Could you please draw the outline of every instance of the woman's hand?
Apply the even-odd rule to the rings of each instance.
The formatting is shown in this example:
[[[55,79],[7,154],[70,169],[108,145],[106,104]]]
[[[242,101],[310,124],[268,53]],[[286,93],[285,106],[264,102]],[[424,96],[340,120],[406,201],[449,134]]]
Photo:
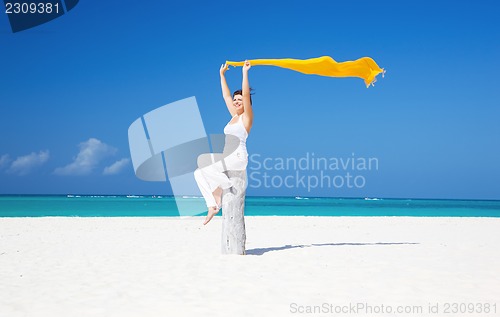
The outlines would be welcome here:
[[[227,64],[223,64],[222,66],[221,64],[220,71],[220,75],[223,76],[224,76],[224,75],[226,71],[227,69],[228,71],[228,66]]]
[[[243,67],[242,66],[243,72],[248,72],[248,71],[251,67],[251,65],[249,61],[247,60],[245,60]]]

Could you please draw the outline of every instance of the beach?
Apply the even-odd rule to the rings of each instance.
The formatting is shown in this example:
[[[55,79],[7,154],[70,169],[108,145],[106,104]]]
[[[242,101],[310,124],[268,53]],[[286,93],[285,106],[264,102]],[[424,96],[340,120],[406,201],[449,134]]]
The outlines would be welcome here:
[[[500,218],[462,217],[348,217],[246,216],[247,255],[221,255],[221,219],[218,215],[206,226],[202,225],[204,217],[26,217],[0,218],[0,316],[296,316],[370,315],[393,316],[398,309],[410,316],[452,315],[453,310],[467,310],[461,315],[500,316]]]

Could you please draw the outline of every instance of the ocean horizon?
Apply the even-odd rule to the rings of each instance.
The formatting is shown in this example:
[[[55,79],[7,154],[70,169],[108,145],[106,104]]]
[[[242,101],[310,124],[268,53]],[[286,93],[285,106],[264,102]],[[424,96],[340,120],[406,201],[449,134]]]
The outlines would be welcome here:
[[[362,197],[358,198],[285,196],[247,196],[245,202],[245,215],[250,216],[373,216],[377,217],[392,216],[431,217],[500,217],[500,200],[442,199]],[[9,194],[0,196],[0,217],[45,217],[52,216],[75,217],[178,217],[179,214],[174,196],[166,195],[80,195],[76,194],[54,195],[23,195]],[[203,198],[194,196],[183,196],[176,199],[198,200]],[[196,215],[203,216],[207,211],[203,211]]]

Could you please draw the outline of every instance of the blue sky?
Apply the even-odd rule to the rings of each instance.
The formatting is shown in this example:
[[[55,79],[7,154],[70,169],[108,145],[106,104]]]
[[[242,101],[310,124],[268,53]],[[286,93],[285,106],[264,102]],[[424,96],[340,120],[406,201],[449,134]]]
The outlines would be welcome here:
[[[249,186],[247,195],[296,195],[311,196],[500,199],[500,139],[498,82],[500,47],[500,5],[494,1],[421,1],[415,2],[387,1],[255,2],[168,2],[140,3],[129,1],[80,1],[72,11],[46,24],[18,33],[11,33],[6,14],[0,14],[0,56],[2,63],[0,82],[0,194],[171,194],[170,184],[142,182],[134,176],[126,135],[129,125],[140,116],[162,105],[196,95],[207,133],[220,133],[230,117],[221,98],[218,70],[223,61],[259,58],[308,58],[328,55],[340,62],[369,56],[387,70],[385,78],[379,77],[375,87],[366,88],[360,78],[333,78],[307,75],[272,67],[253,67],[250,71],[250,83],[255,89],[254,101],[255,122],[248,141],[248,152],[263,158],[300,158],[311,152],[317,157],[344,159],[351,157],[378,158],[378,170],[352,171],[363,177],[365,184],[362,188],[269,188]],[[241,86],[241,68],[232,68],[226,73],[230,88],[234,90]],[[269,171],[282,177],[293,172],[289,171]],[[248,172],[255,172],[256,165],[250,164]]]

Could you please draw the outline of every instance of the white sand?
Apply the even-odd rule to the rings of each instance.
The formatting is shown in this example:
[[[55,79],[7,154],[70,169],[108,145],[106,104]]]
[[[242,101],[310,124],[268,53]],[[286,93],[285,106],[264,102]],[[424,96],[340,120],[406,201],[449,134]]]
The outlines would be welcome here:
[[[445,315],[446,303],[496,303],[496,314],[465,314],[461,316],[500,316],[500,219],[490,218],[338,217],[246,217],[248,256],[220,255],[221,218],[217,216],[207,227],[201,226],[203,218],[79,218],[47,217],[43,218],[0,218],[0,317],[33,316],[295,316],[335,316],[335,310],[351,308],[349,315],[382,316],[395,314],[374,314],[384,309],[395,309],[399,306],[417,306],[408,316]],[[438,304],[439,314],[428,314],[428,303]],[[316,309],[317,314],[299,314],[310,309]],[[369,305],[374,313],[368,314],[369,308],[356,305]],[[418,305],[422,307],[422,313],[418,313]]]

